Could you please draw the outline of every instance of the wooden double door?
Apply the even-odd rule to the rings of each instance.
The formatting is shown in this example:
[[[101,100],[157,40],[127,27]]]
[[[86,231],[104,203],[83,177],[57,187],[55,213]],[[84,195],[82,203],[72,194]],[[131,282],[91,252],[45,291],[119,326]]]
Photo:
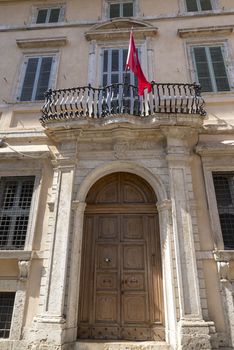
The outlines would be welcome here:
[[[85,217],[81,281],[81,287],[79,309],[78,338],[94,339],[159,340],[164,339],[161,282],[161,270],[160,247],[157,215],[154,204],[150,202],[146,191],[142,198],[143,182],[139,193],[136,179],[133,175],[122,173],[107,177],[105,184],[111,184],[108,189],[104,183],[100,196],[99,184],[94,192],[98,192],[97,196],[91,196],[91,201],[88,205]]]

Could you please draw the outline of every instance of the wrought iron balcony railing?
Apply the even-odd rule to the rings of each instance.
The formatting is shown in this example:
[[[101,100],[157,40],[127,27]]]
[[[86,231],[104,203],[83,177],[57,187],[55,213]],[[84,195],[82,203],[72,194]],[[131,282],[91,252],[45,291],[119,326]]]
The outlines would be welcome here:
[[[42,114],[41,121],[44,126],[47,122],[62,121],[80,118],[101,118],[113,115],[128,114],[138,116],[147,116],[159,113],[199,114],[205,115],[204,102],[200,94],[201,87],[197,84],[167,83],[165,84],[152,82],[152,93],[145,92],[145,96],[138,96],[138,91],[137,87],[129,84],[114,84],[101,88],[94,88],[90,86],[55,90],[49,90],[46,94],[46,100],[42,110]]]

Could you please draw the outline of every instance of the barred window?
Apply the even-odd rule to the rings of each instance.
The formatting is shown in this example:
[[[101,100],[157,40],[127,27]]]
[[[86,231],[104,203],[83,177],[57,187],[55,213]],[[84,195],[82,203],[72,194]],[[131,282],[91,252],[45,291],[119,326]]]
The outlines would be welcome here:
[[[15,293],[13,292],[0,292],[0,338],[8,338],[10,333],[11,323],[13,311],[15,297]]]
[[[221,228],[223,237],[224,245],[224,249],[234,249],[234,172],[213,172],[213,178],[214,184],[217,203],[219,214]]]
[[[24,248],[26,237],[29,218],[30,207],[33,193],[34,183],[35,177],[2,177],[0,181],[0,249],[8,250],[11,249],[15,250]]]

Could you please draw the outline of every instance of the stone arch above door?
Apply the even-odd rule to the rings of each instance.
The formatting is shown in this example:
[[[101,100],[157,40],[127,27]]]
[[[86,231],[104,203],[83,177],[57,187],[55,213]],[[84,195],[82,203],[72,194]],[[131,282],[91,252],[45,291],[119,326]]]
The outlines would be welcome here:
[[[83,239],[79,306],[78,337],[84,339],[160,340],[164,339],[161,257],[160,240],[156,202],[156,197],[152,188],[146,181],[133,174],[120,172],[107,175],[92,186],[87,196],[86,202],[85,219]]]
[[[113,161],[115,162],[110,162],[106,164],[102,164],[91,171],[84,179],[80,187],[76,197],[76,202],[85,203],[87,195],[90,189],[98,180],[102,178],[106,175],[117,172],[126,172],[131,173],[137,175],[143,179],[152,187],[153,191],[156,195],[157,201],[160,204],[168,200],[168,198],[165,186],[160,176],[156,174],[152,174],[149,170],[136,163],[132,162],[118,161]]]

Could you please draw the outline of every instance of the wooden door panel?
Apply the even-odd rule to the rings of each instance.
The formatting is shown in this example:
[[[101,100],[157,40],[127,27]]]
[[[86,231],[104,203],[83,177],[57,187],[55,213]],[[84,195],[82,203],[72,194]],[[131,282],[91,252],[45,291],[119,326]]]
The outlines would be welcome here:
[[[123,274],[122,287],[122,291],[126,291],[124,290],[131,291],[144,291],[146,287],[145,282],[145,273],[125,273]]]
[[[123,218],[123,225],[122,240],[131,240],[142,239],[144,238],[143,221],[143,216],[135,215],[124,215]]]
[[[126,270],[144,270],[145,268],[145,255],[144,246],[143,244],[139,245],[129,244],[124,244],[123,247],[123,269]]]
[[[111,216],[107,215],[109,216],[100,216],[98,219],[98,239],[100,240],[104,239],[105,240],[117,240],[118,238],[118,216]]]
[[[121,339],[130,340],[135,340],[141,341],[152,340],[150,328],[148,327],[140,327],[136,325],[129,327],[125,326],[121,331]]]
[[[97,291],[106,290],[116,291],[117,290],[117,286],[118,280],[117,282],[118,277],[117,273],[99,273],[98,271],[97,276],[96,283],[96,287]]]
[[[128,294],[127,292],[122,295],[123,303],[123,308],[124,326],[125,324],[129,324],[146,323],[148,320],[149,322],[148,317],[147,309],[148,307],[147,298],[145,294],[140,295],[139,293],[137,294]]]
[[[107,293],[97,293],[96,296],[96,305],[95,322],[102,322],[115,323],[119,322],[118,315],[118,304],[117,306],[118,301],[118,297],[117,293],[113,294]]]
[[[104,244],[98,244],[97,247],[97,268],[100,269],[117,269],[118,267],[118,245]]]
[[[120,328],[117,326],[109,326],[107,323],[104,327],[102,326],[95,325],[91,330],[91,338],[94,339],[106,340],[108,339],[115,340],[120,339]]]
[[[110,175],[107,182],[103,177],[92,189],[87,196],[87,208],[84,225],[84,233],[81,274],[81,288],[78,329],[78,336],[83,339],[101,339],[150,340],[158,339],[163,334],[162,315],[162,293],[161,288],[162,284],[159,233],[155,203],[155,197],[149,185],[139,178],[130,174],[118,173]]]

